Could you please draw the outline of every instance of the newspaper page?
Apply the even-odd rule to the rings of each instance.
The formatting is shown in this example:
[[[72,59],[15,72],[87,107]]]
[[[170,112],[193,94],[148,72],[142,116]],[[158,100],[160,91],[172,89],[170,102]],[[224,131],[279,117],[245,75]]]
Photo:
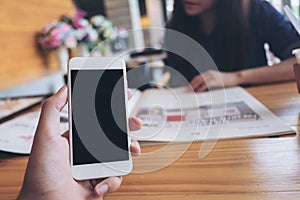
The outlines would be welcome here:
[[[1,120],[16,113],[29,107],[37,104],[43,101],[44,97],[34,97],[32,98],[28,98],[10,99],[0,99],[0,120]]]
[[[160,90],[156,89],[145,91],[140,97],[140,99],[134,107],[132,114],[143,120],[143,129],[131,133],[131,136],[141,141],[172,142],[179,142],[205,140],[229,139],[238,138],[271,136],[295,133],[292,129],[279,120],[278,118],[256,99],[241,87],[234,87],[232,88],[213,90],[197,94],[192,92],[189,92],[182,88],[172,89],[166,89]]]
[[[32,145],[40,114],[40,111],[33,111],[20,116],[1,124],[0,125],[0,151],[4,151],[13,153],[24,154],[29,154],[31,150]],[[60,120],[60,130],[63,134],[68,128],[68,113],[67,106],[61,111]]]

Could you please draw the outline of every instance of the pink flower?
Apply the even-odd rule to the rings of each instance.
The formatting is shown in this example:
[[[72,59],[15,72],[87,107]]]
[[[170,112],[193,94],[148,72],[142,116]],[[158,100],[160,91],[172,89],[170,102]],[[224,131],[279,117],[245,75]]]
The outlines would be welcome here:
[[[80,19],[84,18],[87,14],[87,12],[79,8],[76,8],[76,11],[73,16],[74,19]]]
[[[77,7],[76,11],[73,16],[73,25],[77,28],[82,28],[83,26],[80,22],[87,14],[85,11],[78,8]]]
[[[60,26],[58,28],[58,29],[61,33],[62,34],[69,32],[71,30],[71,26],[65,23],[64,23],[60,24]]]
[[[67,48],[75,48],[77,46],[77,42],[76,38],[72,36],[68,36],[65,41],[64,43]]]

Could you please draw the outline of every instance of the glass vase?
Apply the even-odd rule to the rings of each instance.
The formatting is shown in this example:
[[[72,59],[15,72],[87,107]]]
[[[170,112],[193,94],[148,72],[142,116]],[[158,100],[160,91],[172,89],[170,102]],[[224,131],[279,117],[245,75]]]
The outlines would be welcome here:
[[[67,73],[67,69],[69,58],[69,53],[67,48],[63,46],[59,47],[56,51],[57,57],[59,63],[59,67],[62,72]]]
[[[81,43],[81,45],[80,43],[77,47],[76,54],[76,56],[81,57],[85,57],[89,56],[90,53],[86,44]]]

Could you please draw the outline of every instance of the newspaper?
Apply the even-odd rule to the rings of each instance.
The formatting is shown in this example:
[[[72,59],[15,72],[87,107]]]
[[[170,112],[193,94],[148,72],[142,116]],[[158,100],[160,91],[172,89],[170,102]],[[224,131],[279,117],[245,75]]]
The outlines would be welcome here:
[[[281,121],[270,111],[256,99],[241,87],[235,87],[233,88],[214,90],[197,94],[192,92],[188,92],[183,88],[159,90],[155,89],[142,92],[136,91],[133,98],[129,103],[130,113],[143,120],[143,129],[131,133],[131,136],[141,141],[170,142],[182,142],[225,139],[271,136],[295,133],[292,129]]]
[[[185,88],[165,89],[153,89],[142,92],[136,90],[133,97],[129,102],[129,111],[130,115],[135,115],[143,120],[143,128],[138,131],[130,132],[131,137],[136,138],[140,141],[165,142],[189,142],[196,141],[254,137],[274,136],[295,133],[291,128],[282,122],[271,112],[263,105],[241,87],[234,87],[221,90],[214,90],[197,94],[198,93],[188,92]],[[32,144],[40,113],[40,110],[22,115],[4,123],[0,124],[0,150],[15,153],[30,154]],[[68,113],[67,106],[61,111],[61,119],[60,128],[62,133],[68,129]]]
[[[4,123],[0,124],[0,150],[13,153],[24,154],[29,154],[31,150],[32,145],[35,132],[37,127],[38,121],[40,115],[40,111],[33,111],[20,116],[13,119]],[[67,105],[61,113],[60,131],[63,133],[68,130],[67,107]]]
[[[7,99],[0,99],[0,122],[5,121],[5,119],[9,118],[9,117],[19,113],[24,110],[40,103],[44,100],[44,97],[31,97],[33,98],[29,98]]]

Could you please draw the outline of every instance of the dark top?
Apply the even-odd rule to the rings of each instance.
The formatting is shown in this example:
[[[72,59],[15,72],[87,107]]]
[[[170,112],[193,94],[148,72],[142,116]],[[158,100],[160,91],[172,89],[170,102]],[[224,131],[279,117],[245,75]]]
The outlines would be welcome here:
[[[249,19],[250,20],[249,27],[250,34],[249,35],[250,43],[249,41],[248,64],[225,67],[218,59],[220,53],[221,55],[218,39],[222,33],[216,29],[208,36],[202,35],[198,37],[197,41],[210,55],[218,67],[219,71],[236,71],[249,68],[253,68],[267,65],[267,61],[264,46],[265,43],[269,43],[271,51],[278,57],[283,60],[292,57],[292,50],[300,47],[300,38],[296,31],[284,15],[279,12],[268,2],[259,0],[251,0],[250,6]],[[176,58],[171,54],[167,60],[167,64],[172,67],[179,70],[189,81],[198,74],[196,70],[186,68],[187,65],[183,59]],[[228,51],[230,51],[230,47],[228,47]],[[185,69],[181,69],[183,65]]]

